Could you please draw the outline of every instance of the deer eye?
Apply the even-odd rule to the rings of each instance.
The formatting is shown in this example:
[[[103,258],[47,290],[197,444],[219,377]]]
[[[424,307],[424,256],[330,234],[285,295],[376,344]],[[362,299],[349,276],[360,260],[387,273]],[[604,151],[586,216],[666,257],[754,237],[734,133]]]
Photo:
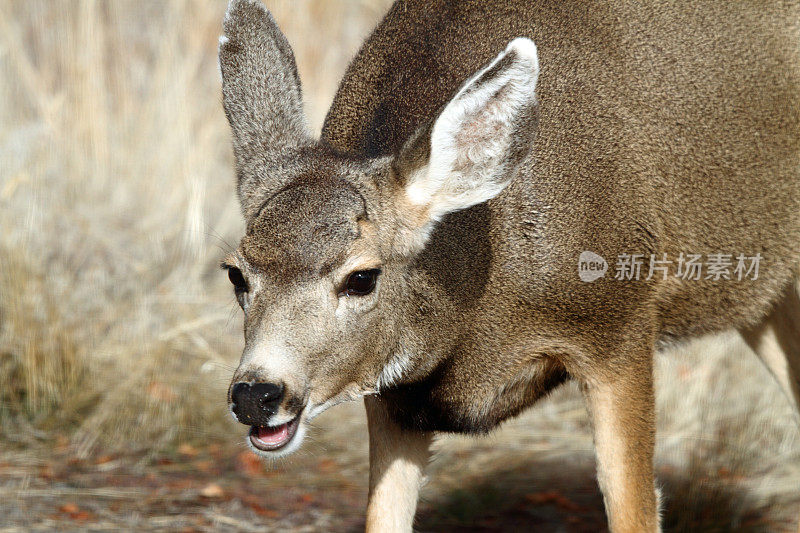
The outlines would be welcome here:
[[[380,273],[380,269],[370,269],[352,272],[348,277],[340,293],[349,296],[364,296],[370,294],[374,289],[376,284],[377,278]]]
[[[231,282],[234,286],[234,289],[237,294],[250,291],[248,285],[240,269],[235,267],[229,267],[228,270],[228,277]]]

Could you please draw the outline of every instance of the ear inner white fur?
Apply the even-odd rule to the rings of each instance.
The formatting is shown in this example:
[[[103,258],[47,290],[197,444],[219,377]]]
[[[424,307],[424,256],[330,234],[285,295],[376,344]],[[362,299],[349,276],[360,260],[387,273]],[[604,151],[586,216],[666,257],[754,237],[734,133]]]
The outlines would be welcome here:
[[[431,220],[437,220],[449,212],[467,208],[495,197],[508,183],[511,174],[506,162],[520,118],[535,102],[535,88],[539,72],[537,49],[532,40],[525,38],[517,38],[510,42],[504,52],[465,83],[435,121],[430,137],[430,159],[428,164],[418,169],[409,177],[406,194],[411,204],[426,207]]]

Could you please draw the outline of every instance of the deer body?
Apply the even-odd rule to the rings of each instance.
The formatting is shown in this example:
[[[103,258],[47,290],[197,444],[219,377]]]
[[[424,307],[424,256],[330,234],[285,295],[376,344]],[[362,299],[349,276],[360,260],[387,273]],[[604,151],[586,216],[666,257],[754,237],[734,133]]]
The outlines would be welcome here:
[[[800,305],[795,288],[800,245],[800,8],[791,2],[765,8],[743,3],[635,4],[540,1],[494,2],[398,1],[359,52],[345,76],[318,140],[309,139],[298,113],[301,103],[291,50],[260,3],[233,0],[226,21],[226,38],[220,50],[225,108],[233,128],[239,188],[249,232],[229,266],[242,276],[247,345],[239,371],[231,399],[237,418],[256,427],[255,448],[267,453],[277,431],[300,432],[303,420],[339,400],[367,395],[372,467],[367,527],[378,532],[410,528],[432,431],[483,433],[522,410],[568,378],[580,381],[595,428],[599,480],[613,531],[654,531],[659,529],[652,460],[654,441],[652,356],[661,342],[737,328],[774,373],[796,407],[800,401],[800,343],[796,342]],[[684,279],[674,273],[625,281],[606,276],[590,283],[578,279],[578,258],[585,250],[601,255],[612,265],[620,254],[677,258],[681,254],[763,256],[757,280]],[[273,287],[292,276],[297,286],[280,309],[259,299],[256,286]],[[258,392],[272,404],[262,423],[260,411],[243,409],[258,383],[278,381],[283,394]],[[336,301],[311,274],[347,280]],[[298,243],[291,239],[300,228],[317,228]],[[303,323],[323,332],[298,336]]]

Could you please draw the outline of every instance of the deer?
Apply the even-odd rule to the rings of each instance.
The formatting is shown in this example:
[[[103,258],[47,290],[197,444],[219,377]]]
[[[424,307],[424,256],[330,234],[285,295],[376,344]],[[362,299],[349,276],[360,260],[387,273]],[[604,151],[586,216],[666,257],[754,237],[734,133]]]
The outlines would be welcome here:
[[[318,137],[311,133],[304,114],[301,85],[292,47],[260,0],[232,0],[225,15],[219,49],[223,108],[231,128],[238,196],[247,228],[239,246],[222,262],[244,313],[244,349],[226,398],[234,418],[250,428],[246,442],[259,457],[279,458],[300,448],[310,420],[337,403],[363,399],[367,417],[370,468],[366,528],[369,532],[410,532],[435,433],[486,434],[569,380],[577,382],[592,424],[598,482],[611,532],[659,532],[660,497],[654,473],[655,421],[653,359],[665,346],[724,331],[737,331],[771,372],[794,407],[800,407],[800,30],[798,1],[755,6],[745,2],[631,3],[548,0],[397,0],[364,43],[344,75]],[[761,258],[760,268],[743,279],[721,269],[687,277],[681,259],[689,257]],[[653,276],[613,275],[603,270],[623,257],[656,258],[668,264]],[[582,279],[581,253],[591,253],[592,280]]]

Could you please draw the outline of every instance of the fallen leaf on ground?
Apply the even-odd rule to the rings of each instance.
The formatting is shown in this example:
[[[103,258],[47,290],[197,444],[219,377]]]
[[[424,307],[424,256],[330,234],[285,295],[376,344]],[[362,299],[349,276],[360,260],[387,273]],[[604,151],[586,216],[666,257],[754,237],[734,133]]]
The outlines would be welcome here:
[[[244,450],[237,455],[236,462],[238,469],[248,476],[257,476],[263,474],[263,463],[254,453],[248,450]]]
[[[179,454],[189,457],[193,457],[198,455],[199,451],[195,447],[188,443],[183,443],[178,446],[177,450]]]
[[[256,513],[260,516],[271,518],[276,518],[280,515],[276,510],[268,508],[262,505],[258,502],[256,497],[251,496],[243,498],[245,505]]]
[[[59,511],[66,514],[70,514],[79,512],[80,510],[78,506],[74,503],[70,502],[64,504],[59,507]]]
[[[60,512],[69,516],[72,520],[81,521],[85,521],[90,519],[92,515],[88,512],[80,509],[77,504],[72,502],[68,502],[60,506],[59,509]]]
[[[564,496],[558,491],[545,491],[526,495],[525,498],[530,502],[537,505],[551,504],[568,511],[581,511],[582,507],[568,498]]]
[[[214,483],[210,483],[204,487],[200,490],[200,496],[207,498],[220,498],[224,497],[225,493],[223,489],[219,485]]]

